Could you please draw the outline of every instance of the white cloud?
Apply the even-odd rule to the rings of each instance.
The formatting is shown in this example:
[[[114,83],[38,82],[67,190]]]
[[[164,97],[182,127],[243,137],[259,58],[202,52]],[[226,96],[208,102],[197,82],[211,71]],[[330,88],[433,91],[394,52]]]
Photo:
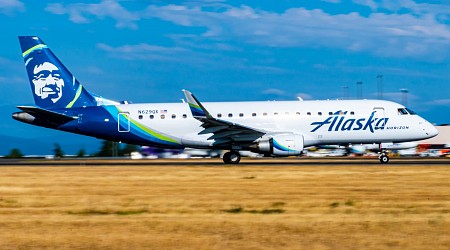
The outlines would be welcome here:
[[[314,99],[313,96],[309,95],[311,94],[303,93],[297,93],[296,96],[301,98],[303,100],[312,100]]]
[[[137,59],[141,60],[170,61],[178,61],[192,51],[183,48],[177,47],[166,47],[151,45],[144,43],[133,45],[125,45],[117,47],[113,47],[104,43],[100,43],[96,45],[100,49],[106,52],[110,53],[115,57],[124,59],[129,60],[133,60]]]
[[[102,69],[96,66],[91,66],[93,65],[89,66],[88,66],[82,69],[83,71],[88,73],[90,74],[97,75],[101,75],[105,73]]]
[[[254,65],[256,64],[250,65],[247,64],[249,63],[245,63],[245,62],[239,65],[233,65],[234,67],[242,69],[250,70],[253,72],[261,74],[280,74],[288,72],[286,70],[286,69],[278,67],[263,65],[258,65],[260,64]]]
[[[450,104],[450,99],[437,99],[439,100],[434,100],[428,104],[431,104],[429,105],[442,106],[449,106]]]
[[[272,88],[271,89],[267,89],[262,92],[264,94],[269,95],[282,96],[286,96],[286,92],[284,90]]]
[[[284,69],[279,68],[262,64],[256,65],[251,64],[244,58],[229,57],[220,53],[213,53],[207,50],[211,48],[207,48],[203,52],[201,47],[200,50],[192,50],[180,47],[165,47],[152,45],[145,43],[129,45],[125,45],[114,47],[104,43],[97,44],[97,48],[109,54],[113,57],[128,60],[139,60],[159,62],[173,62],[196,67],[206,67],[210,70],[219,67],[223,67],[222,64],[217,64],[220,60],[227,69],[233,68],[236,69],[247,69],[253,71],[251,72],[266,74],[278,74],[284,72]],[[217,48],[214,45],[212,48]]]
[[[367,6],[371,8],[372,10],[376,10],[378,7],[378,5],[374,2],[376,1],[370,0],[354,0],[352,1],[356,4]]]
[[[340,0],[320,0],[324,2],[335,3],[339,3],[342,1]]]
[[[21,1],[17,0],[0,0],[0,13],[7,15],[11,15],[18,11],[18,12],[22,12],[25,11],[25,6]]]
[[[0,57],[0,65],[7,65],[12,62],[9,61],[11,60],[2,57]]]
[[[270,88],[262,91],[263,95],[270,100],[298,100],[298,96],[304,100],[311,100],[314,98],[310,95],[305,93],[299,93],[295,94],[291,92],[286,92],[285,90],[274,88]]]
[[[61,4],[59,3],[55,3],[51,4],[48,4],[46,8],[45,9],[46,11],[54,14],[61,15],[66,14],[67,12],[66,8]]]
[[[59,15],[68,14],[71,21],[75,23],[88,23],[92,21],[89,18],[93,16],[97,18],[102,19],[106,18],[106,17],[114,19],[116,22],[116,27],[121,28],[128,28],[135,29],[138,27],[134,22],[140,19],[138,14],[127,10],[123,7],[117,2],[113,0],[104,0],[98,4],[88,4],[80,3],[70,4],[66,6],[58,3],[54,4],[48,4],[45,10],[51,13]]]
[[[157,18],[175,23],[182,26],[193,26],[204,27],[208,29],[202,36],[206,38],[220,40],[239,40],[243,42],[264,46],[285,47],[329,47],[358,52],[366,52],[385,57],[414,58],[431,61],[441,60],[448,57],[450,52],[450,28],[430,15],[396,14],[374,13],[366,17],[354,12],[346,14],[333,15],[318,9],[310,10],[303,8],[291,8],[282,13],[267,12],[253,9],[247,6],[231,7],[222,12],[212,12],[203,10],[198,7],[191,7],[168,5],[166,6],[148,6],[143,17],[148,18]]]
[[[390,100],[398,103],[402,103],[403,105],[404,92],[403,94],[400,90],[400,88],[398,92],[384,92],[383,95],[383,99]],[[421,99],[420,97],[409,92],[409,93],[406,94],[406,99],[408,106],[412,104],[410,103],[416,103]]]
[[[114,0],[104,0],[98,4],[72,4],[65,6],[54,4],[47,6],[47,11],[57,14],[68,14],[72,21],[80,23],[90,22],[93,17],[101,19],[108,17],[117,21],[116,27],[137,28],[137,21],[144,19],[161,19],[184,27],[203,27],[207,30],[197,38],[201,39],[212,40],[223,44],[229,41],[265,46],[278,47],[303,47],[318,48],[322,47],[369,53],[382,57],[413,58],[429,61],[441,61],[450,57],[450,28],[444,21],[443,15],[450,14],[450,7],[434,4],[418,4],[410,0],[376,2],[372,0],[353,0],[356,4],[368,6],[373,10],[373,14],[365,15],[355,12],[339,14],[331,14],[319,9],[291,8],[280,13],[264,11],[247,6],[234,7],[229,5],[221,4],[221,8],[205,8],[201,4],[193,5],[150,5],[141,11],[130,12]],[[380,8],[388,9],[392,12],[377,12]],[[398,13],[394,12],[407,9]]]

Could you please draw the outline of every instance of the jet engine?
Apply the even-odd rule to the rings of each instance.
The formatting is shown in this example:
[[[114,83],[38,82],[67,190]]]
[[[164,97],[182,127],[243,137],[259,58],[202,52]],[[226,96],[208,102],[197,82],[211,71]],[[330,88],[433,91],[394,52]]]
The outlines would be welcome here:
[[[279,135],[275,135],[269,138],[262,139],[251,146],[252,151],[260,153],[269,154],[277,156],[285,156],[300,155],[304,147],[304,140],[302,135],[294,134],[281,134]]]

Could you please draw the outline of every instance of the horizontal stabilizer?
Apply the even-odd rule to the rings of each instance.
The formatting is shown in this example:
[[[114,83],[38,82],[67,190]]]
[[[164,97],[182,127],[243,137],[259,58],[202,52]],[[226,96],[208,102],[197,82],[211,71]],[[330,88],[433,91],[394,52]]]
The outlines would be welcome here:
[[[36,118],[36,119],[43,120],[55,125],[61,125],[65,123],[66,123],[79,118],[76,116],[70,116],[52,111],[36,107],[30,106],[18,106],[17,108],[21,109],[21,110],[30,115]]]

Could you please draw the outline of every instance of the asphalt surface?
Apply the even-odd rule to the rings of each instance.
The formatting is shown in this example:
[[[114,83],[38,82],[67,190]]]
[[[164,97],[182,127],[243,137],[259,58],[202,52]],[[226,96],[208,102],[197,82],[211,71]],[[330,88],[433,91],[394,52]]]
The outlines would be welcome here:
[[[364,165],[393,166],[416,166],[433,165],[450,166],[450,158],[391,158],[389,164],[381,164],[377,158],[351,157],[341,157],[337,158],[331,157],[329,158],[242,158],[240,163],[236,165],[225,165],[220,158],[208,159],[149,159],[141,160],[119,159],[95,159],[91,158],[69,159],[55,159],[51,160],[45,159],[0,159],[0,166],[200,166],[262,166],[316,166],[349,166]]]

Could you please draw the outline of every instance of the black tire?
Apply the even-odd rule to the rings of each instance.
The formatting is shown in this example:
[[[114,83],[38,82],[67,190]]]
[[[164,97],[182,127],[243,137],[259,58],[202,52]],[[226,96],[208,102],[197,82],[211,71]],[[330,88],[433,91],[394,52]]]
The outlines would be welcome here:
[[[237,164],[239,163],[241,158],[239,152],[233,151],[229,151],[231,152],[226,152],[223,156],[223,162],[226,164]]]
[[[381,163],[383,164],[387,164],[389,161],[389,157],[388,156],[383,154],[384,155],[379,156],[381,157],[379,158]]]
[[[231,152],[227,152],[223,155],[223,159],[222,157],[224,163],[226,164],[230,164],[231,162],[231,158],[230,156]]]
[[[231,151],[229,155],[229,163],[232,164],[237,164],[239,163],[241,158],[239,152],[233,151]]]

